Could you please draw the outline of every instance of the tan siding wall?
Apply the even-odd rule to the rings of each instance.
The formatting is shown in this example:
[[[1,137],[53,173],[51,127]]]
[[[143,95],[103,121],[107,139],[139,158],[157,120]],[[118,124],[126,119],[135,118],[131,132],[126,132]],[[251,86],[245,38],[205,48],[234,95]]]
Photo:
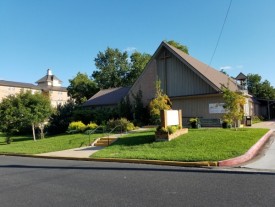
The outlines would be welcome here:
[[[10,95],[14,95],[20,93],[21,90],[26,91],[31,90],[32,92],[33,93],[41,91],[39,90],[31,89],[27,88],[23,88],[10,86],[0,86],[0,101],[4,98]]]
[[[209,94],[217,92],[197,75],[186,65],[185,65],[177,58],[167,51],[163,50],[157,58],[158,76],[161,81],[162,87],[165,93],[169,96],[179,96],[199,94]],[[164,55],[169,58],[163,59]]]
[[[41,90],[38,90],[26,88],[22,88],[10,86],[0,86],[0,101],[4,98],[8,96],[9,95],[14,95],[18,93],[20,93],[21,90],[26,91],[31,90],[33,94],[34,93],[37,92],[41,92]],[[52,106],[56,107],[59,104],[65,104],[69,98],[67,94],[67,92],[57,91],[53,91],[51,92],[50,93],[50,97]]]
[[[192,117],[211,118],[220,118],[224,115],[222,114],[210,114],[209,111],[209,104],[212,103],[224,103],[223,98],[222,100],[222,95],[215,95],[217,96],[199,97],[187,98],[183,98],[175,100],[172,99],[172,108],[175,109],[181,109],[182,111],[182,116],[187,118]]]
[[[129,93],[130,95],[130,99],[132,102],[131,94],[137,94],[137,93],[140,89],[142,92],[143,98],[143,102],[145,106],[154,98],[155,94],[155,90],[156,72],[156,61],[154,60],[152,60],[147,66],[144,70],[144,71],[137,81],[135,83],[131,89]]]
[[[50,93],[50,97],[52,106],[56,107],[56,106],[60,104],[62,105],[66,103],[69,99],[68,94],[67,96],[67,92],[57,91],[51,91]]]

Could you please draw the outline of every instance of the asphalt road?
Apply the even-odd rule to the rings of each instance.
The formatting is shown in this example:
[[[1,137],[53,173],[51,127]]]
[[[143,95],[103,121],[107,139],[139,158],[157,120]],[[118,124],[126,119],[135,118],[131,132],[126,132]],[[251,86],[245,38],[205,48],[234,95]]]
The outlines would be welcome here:
[[[188,168],[145,165],[78,161],[56,160],[0,156],[0,207],[10,206],[14,207],[19,206],[37,207],[52,206],[127,206],[205,206],[250,206],[274,206],[275,200],[275,173],[238,172]]]

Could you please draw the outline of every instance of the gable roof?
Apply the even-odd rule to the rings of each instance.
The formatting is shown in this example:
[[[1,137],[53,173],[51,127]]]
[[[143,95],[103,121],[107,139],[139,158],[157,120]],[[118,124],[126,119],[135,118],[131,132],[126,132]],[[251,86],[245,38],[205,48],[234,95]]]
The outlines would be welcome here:
[[[54,80],[58,80],[59,82],[63,82],[54,75],[46,75],[37,81],[35,82],[39,84],[40,83],[48,82],[52,82]]]
[[[163,47],[165,48],[173,54],[181,61],[185,64],[189,66],[189,68],[205,81],[210,85],[216,90],[220,92],[222,90],[222,86],[227,87],[228,85],[228,89],[232,90],[233,91],[237,91],[238,87],[236,83],[233,79],[221,72],[198,60],[178,49],[174,47],[163,41],[158,48],[154,54],[152,58],[153,60],[157,56]]]
[[[242,72],[234,79],[239,80],[246,80],[247,79],[247,75],[246,77]]]
[[[93,96],[87,101],[81,106],[88,106],[111,105],[115,105],[117,104],[126,96],[130,89],[130,87],[118,87],[120,88],[115,88],[105,89],[101,90]]]

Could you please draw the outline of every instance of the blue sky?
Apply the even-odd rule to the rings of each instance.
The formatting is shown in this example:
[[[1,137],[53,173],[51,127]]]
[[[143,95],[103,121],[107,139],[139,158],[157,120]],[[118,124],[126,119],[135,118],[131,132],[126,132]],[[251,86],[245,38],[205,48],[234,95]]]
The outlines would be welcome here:
[[[105,51],[107,47],[130,51],[134,49],[138,51],[153,54],[162,40],[175,40],[188,46],[190,55],[209,65],[229,4],[231,0],[141,0],[137,1],[131,0],[0,0],[0,79],[4,80],[33,83],[45,75],[48,68],[52,69],[53,73],[63,81],[63,86],[68,86],[68,79],[72,79],[78,72],[86,73],[90,76],[95,69],[94,60],[99,51]],[[269,80],[275,87],[275,77],[274,73],[275,67],[275,0],[233,0],[225,26],[211,66],[219,70],[223,68],[232,76],[236,76],[239,72],[259,74],[264,79]]]

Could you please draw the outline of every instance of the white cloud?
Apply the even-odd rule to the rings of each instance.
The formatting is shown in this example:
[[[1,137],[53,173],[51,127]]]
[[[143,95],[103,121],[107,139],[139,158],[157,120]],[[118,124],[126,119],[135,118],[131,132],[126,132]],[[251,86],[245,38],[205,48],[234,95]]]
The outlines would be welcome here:
[[[243,69],[243,65],[237,65],[236,68],[239,69]]]
[[[128,48],[124,49],[124,51],[131,52],[136,51],[138,49],[134,47],[126,47]]]
[[[223,66],[219,68],[221,69],[219,70],[232,70],[232,66]]]

